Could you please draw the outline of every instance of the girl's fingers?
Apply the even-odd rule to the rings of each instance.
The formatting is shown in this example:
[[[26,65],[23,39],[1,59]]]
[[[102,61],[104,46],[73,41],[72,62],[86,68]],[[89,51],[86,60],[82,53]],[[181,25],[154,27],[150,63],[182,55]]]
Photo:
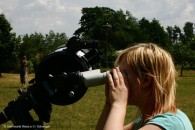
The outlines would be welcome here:
[[[124,79],[123,81],[124,78],[118,66],[116,69],[118,75],[119,81],[120,83],[124,83]]]
[[[113,81],[116,88],[119,84],[119,79],[118,74],[116,68],[115,68],[112,70],[113,74]]]
[[[112,76],[110,73],[108,77],[110,86],[113,88],[113,89],[121,86],[121,84],[124,84],[124,79],[122,74],[119,68],[120,67],[115,67],[117,68],[113,68],[112,71]]]
[[[119,72],[119,76],[121,80],[120,79],[121,83],[122,83],[128,86],[128,78],[126,74],[121,72],[119,68],[118,67]]]
[[[114,84],[113,79],[111,74],[109,74],[108,77],[108,81],[109,85],[107,85],[113,89],[114,88]]]

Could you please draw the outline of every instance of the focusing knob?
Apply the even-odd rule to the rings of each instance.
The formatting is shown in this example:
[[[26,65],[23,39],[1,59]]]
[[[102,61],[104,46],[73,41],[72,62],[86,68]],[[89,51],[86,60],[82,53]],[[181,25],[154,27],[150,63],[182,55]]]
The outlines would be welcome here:
[[[75,91],[70,91],[68,95],[70,96],[68,97],[73,97],[75,93],[73,92]]]

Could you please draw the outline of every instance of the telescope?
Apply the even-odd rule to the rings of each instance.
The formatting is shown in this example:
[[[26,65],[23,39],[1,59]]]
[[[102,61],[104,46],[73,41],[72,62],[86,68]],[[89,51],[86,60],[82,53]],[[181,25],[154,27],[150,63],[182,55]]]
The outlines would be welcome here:
[[[73,37],[68,40],[66,45],[61,46],[54,51],[43,59],[38,66],[38,68],[35,73],[35,77],[28,83],[30,84],[26,92],[18,91],[19,95],[17,99],[10,101],[6,107],[0,113],[0,124],[3,124],[11,120],[14,125],[9,129],[21,128],[24,126],[28,126],[28,128],[35,130],[41,128],[35,127],[43,125],[43,122],[49,123],[50,121],[52,109],[52,104],[59,105],[69,105],[74,103],[81,99],[84,95],[89,87],[101,85],[106,83],[109,72],[101,72],[100,69],[94,69],[93,71],[93,66],[100,62],[101,56],[97,49],[99,42],[95,40],[89,41],[84,41],[77,37]],[[38,117],[38,120],[35,120],[29,111],[33,109]]]

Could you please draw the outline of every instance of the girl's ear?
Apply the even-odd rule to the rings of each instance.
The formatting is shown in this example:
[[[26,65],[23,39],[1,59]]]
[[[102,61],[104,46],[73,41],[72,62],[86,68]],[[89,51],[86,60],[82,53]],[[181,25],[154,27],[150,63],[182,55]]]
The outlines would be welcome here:
[[[142,87],[145,88],[151,87],[153,84],[153,80],[154,80],[152,76],[148,74],[144,74],[143,78],[142,79]]]

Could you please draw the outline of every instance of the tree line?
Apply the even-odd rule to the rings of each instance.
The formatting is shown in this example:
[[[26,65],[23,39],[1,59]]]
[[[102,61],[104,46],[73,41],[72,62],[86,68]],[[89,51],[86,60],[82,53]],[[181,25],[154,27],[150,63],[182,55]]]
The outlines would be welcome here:
[[[99,40],[101,45],[98,48],[98,49],[102,55],[101,67],[111,67],[113,63],[116,56],[116,51],[120,50],[133,45],[137,43],[147,43],[151,42],[157,44],[165,49],[171,53],[177,66],[178,64],[181,68],[181,75],[182,71],[185,67],[193,67],[195,63],[195,41],[194,24],[188,21],[184,25],[182,29],[177,25],[164,28],[157,19],[149,20],[143,17],[143,18],[139,20],[133,16],[129,11],[118,10],[116,11],[112,9],[105,7],[94,7],[92,8],[82,8],[82,15],[79,22],[80,26],[76,31],[75,29],[74,35],[87,40],[93,40],[91,39]],[[18,63],[21,56],[26,55],[31,63],[31,70],[34,71],[39,63],[42,59],[44,57],[54,50],[59,46],[67,43],[68,39],[65,33],[56,33],[51,30],[48,34],[44,34],[44,35],[40,33],[28,34],[21,36],[16,36],[16,33],[12,32],[12,27],[3,14],[1,14],[0,17],[0,73],[5,72],[18,72]]]
[[[65,33],[55,33],[55,32],[51,30],[48,34],[43,34],[35,32],[35,33],[16,36],[16,32],[12,32],[12,28],[10,24],[6,18],[5,15],[1,14],[0,17],[0,75],[4,72],[19,72],[19,63],[21,58],[25,55],[28,59],[29,67],[29,71],[33,73],[36,69],[41,60],[47,55],[63,44],[66,44],[68,39]]]

